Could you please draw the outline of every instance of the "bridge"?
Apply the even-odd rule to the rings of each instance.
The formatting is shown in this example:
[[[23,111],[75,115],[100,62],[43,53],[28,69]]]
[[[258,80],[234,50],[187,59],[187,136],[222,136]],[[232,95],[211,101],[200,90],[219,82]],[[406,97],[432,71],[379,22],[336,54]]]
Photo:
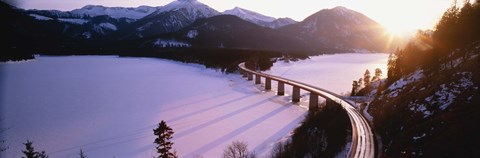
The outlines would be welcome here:
[[[307,84],[292,80],[251,70],[245,67],[245,62],[238,65],[241,73],[250,81],[253,80],[255,75],[255,84],[262,84],[261,79],[264,78],[265,84],[265,90],[272,90],[272,80],[277,82],[277,95],[285,95],[285,85],[289,85],[293,87],[292,94],[292,102],[300,102],[300,89],[310,92],[309,97],[309,110],[314,110],[319,108],[319,97],[325,98],[329,102],[334,102],[346,111],[351,123],[352,129],[352,143],[347,157],[352,158],[373,158],[375,155],[375,146],[373,134],[370,126],[368,122],[354,106],[350,102],[339,95],[324,89]]]

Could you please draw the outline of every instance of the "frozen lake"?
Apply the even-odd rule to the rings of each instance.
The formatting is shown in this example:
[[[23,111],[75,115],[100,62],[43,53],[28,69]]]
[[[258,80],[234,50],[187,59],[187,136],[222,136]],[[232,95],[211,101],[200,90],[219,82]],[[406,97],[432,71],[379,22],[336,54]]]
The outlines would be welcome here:
[[[352,88],[352,84],[353,80],[359,80],[357,79],[362,78],[367,68],[373,77],[376,68],[380,68],[382,70],[383,74],[382,78],[387,77],[387,68],[388,54],[379,53],[375,54],[347,53],[349,54],[323,55],[311,57],[311,59],[288,63],[280,61],[276,62],[272,68],[268,71],[266,73],[279,76],[286,78],[295,80],[323,88],[338,94],[350,92]]]
[[[224,148],[234,140],[247,141],[250,150],[254,150],[260,157],[268,155],[273,143],[286,136],[303,120],[306,109],[289,103],[285,97],[279,97],[270,92],[264,93],[259,86],[254,86],[253,82],[247,82],[238,75],[227,75],[193,64],[184,64],[165,60],[138,58],[125,58],[98,56],[75,56],[73,57],[39,57],[34,61],[0,64],[0,110],[2,127],[9,129],[2,134],[10,148],[0,157],[22,157],[23,144],[27,139],[34,141],[35,150],[45,150],[50,157],[77,157],[81,148],[90,157],[151,157],[156,155],[153,142],[154,138],[152,130],[161,119],[174,129],[174,147],[181,157],[192,157],[198,155],[205,157],[220,157]],[[339,54],[314,57],[308,60],[292,63],[277,62],[269,72],[274,74],[312,84],[337,92],[345,92],[351,89],[351,81],[363,76],[365,69],[383,68],[384,74],[388,54]]]

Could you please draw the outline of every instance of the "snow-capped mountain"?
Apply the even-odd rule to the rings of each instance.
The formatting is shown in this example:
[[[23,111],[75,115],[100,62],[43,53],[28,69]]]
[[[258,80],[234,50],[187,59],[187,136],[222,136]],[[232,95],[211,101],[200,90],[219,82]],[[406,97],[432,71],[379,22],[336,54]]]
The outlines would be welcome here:
[[[295,23],[296,21],[293,20],[289,18],[285,18],[275,19],[274,17],[266,16],[256,12],[241,8],[237,7],[233,9],[227,10],[223,12],[223,14],[232,15],[238,16],[244,20],[254,23],[261,26],[273,28],[276,28]]]
[[[122,39],[132,39],[146,37],[160,34],[165,33],[173,32],[181,29],[191,24],[196,20],[200,18],[206,18],[218,15],[220,15],[220,13],[214,9],[206,5],[195,0],[178,0],[170,3],[161,8],[149,15],[139,20],[132,24],[132,26],[127,29],[119,31],[119,37]]]
[[[176,11],[182,11],[186,16],[188,19],[193,21],[199,18],[202,18],[215,16],[220,14],[219,12],[212,8],[196,0],[178,0],[170,3],[160,8],[154,13],[149,16],[151,17],[165,12]]]
[[[138,19],[142,18],[156,11],[159,7],[140,6],[135,8],[115,7],[107,7],[96,5],[88,5],[84,7],[70,11],[46,10],[29,10],[25,11],[28,15],[37,19],[41,23],[46,23],[46,25],[50,25],[51,21],[55,21],[60,23],[62,30],[66,36],[77,38],[89,39],[94,38],[106,38],[106,36],[126,27]]]
[[[144,17],[158,10],[161,7],[140,6],[135,8],[123,7],[106,7],[98,5],[87,5],[87,6],[80,8],[82,9],[76,9],[69,12],[75,15],[87,15],[92,17],[96,16],[105,15],[111,16],[110,17],[118,19],[123,18],[135,19],[136,20]]]
[[[193,23],[193,24],[173,33],[165,34],[146,40],[143,45],[145,47],[156,47],[159,40],[166,42],[184,43],[186,45],[194,47],[223,48],[256,49],[263,50],[283,50],[281,51],[298,50],[303,49],[305,45],[297,40],[288,37],[277,30],[260,26],[250,22],[248,22],[236,16],[230,15],[220,15],[209,18],[200,19]]]
[[[365,50],[376,51],[384,51],[385,44],[387,36],[383,38],[385,30],[381,25],[362,14],[344,7],[336,7],[332,9],[324,9],[308,17],[301,22],[281,28],[281,30],[289,33],[293,36],[295,36],[309,42],[314,50],[324,50],[328,47],[328,50],[345,51]]]
[[[62,38],[71,38],[72,40],[91,41],[91,43],[100,43],[105,40],[113,46],[115,41],[129,41],[134,40],[140,43],[156,38],[173,37],[180,40],[171,40],[171,38],[155,40],[158,46],[175,45],[179,42],[186,42],[181,46],[206,47],[228,47],[270,50],[274,49],[297,50],[308,52],[322,53],[328,51],[340,52],[358,50],[381,51],[384,40],[381,36],[384,30],[376,22],[361,14],[343,7],[322,10],[300,22],[287,18],[276,19],[237,7],[231,10],[227,10],[224,14],[235,14],[233,15],[225,15],[196,0],[176,0],[162,7],[148,7],[144,6],[133,8],[108,7],[89,5],[71,12],[31,10],[16,10],[36,21],[36,27],[54,28],[53,32],[61,34]],[[139,47],[133,43],[124,43],[132,47]],[[213,18],[218,16],[222,18]]]

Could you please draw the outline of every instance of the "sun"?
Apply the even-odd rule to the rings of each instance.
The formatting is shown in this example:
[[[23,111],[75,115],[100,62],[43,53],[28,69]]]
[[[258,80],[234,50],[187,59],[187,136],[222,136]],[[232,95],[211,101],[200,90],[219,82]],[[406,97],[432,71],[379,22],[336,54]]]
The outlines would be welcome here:
[[[393,18],[392,19],[386,20],[381,23],[384,27],[386,29],[387,33],[393,36],[403,36],[410,35],[416,32],[418,30],[423,28],[417,24],[419,23],[416,21],[405,21]]]

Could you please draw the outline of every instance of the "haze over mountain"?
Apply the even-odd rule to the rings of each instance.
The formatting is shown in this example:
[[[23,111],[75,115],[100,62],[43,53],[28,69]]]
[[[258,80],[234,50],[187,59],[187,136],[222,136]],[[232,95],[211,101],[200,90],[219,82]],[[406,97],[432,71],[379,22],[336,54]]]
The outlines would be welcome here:
[[[387,38],[383,36],[385,31],[379,24],[360,13],[341,7],[321,10],[300,22],[296,22],[288,18],[281,18],[277,19],[237,7],[222,13],[196,0],[179,0],[160,7],[141,6],[136,8],[106,7],[95,5],[90,5],[70,11],[64,12],[56,10],[30,10],[12,9],[21,16],[27,16],[31,18],[31,22],[38,28],[57,28],[46,32],[51,32],[51,38],[68,38],[67,43],[62,40],[48,44],[40,44],[38,51],[78,49],[100,50],[111,49],[119,50],[128,47],[117,42],[134,41],[127,44],[130,49],[148,46],[152,39],[158,39],[174,42],[179,41],[184,44],[168,44],[161,48],[189,47],[239,48],[246,49],[277,50],[291,51],[296,50],[314,53],[331,52],[364,51],[382,52],[386,50],[384,46]],[[197,32],[197,38],[188,38],[188,31]],[[239,19],[227,16],[220,18],[211,18],[225,14],[237,16]],[[24,36],[26,37],[36,39],[34,32]],[[15,45],[23,45],[21,42]],[[150,47],[156,49],[160,47]]]

